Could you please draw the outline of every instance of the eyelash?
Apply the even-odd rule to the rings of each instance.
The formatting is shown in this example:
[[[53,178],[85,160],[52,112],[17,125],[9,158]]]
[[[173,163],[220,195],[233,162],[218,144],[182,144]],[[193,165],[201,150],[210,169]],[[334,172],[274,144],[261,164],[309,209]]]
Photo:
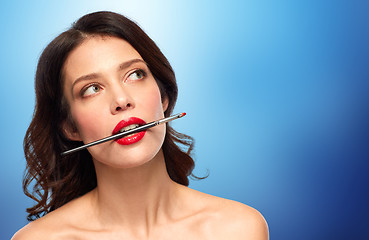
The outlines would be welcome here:
[[[81,89],[80,94],[81,97],[87,97],[95,94],[93,94],[86,96],[85,95],[86,92],[89,88],[94,86],[99,88],[99,91],[101,91],[102,87],[99,83],[94,83],[96,82],[89,84],[83,88]],[[134,80],[130,80],[133,82],[134,81],[140,80],[147,76],[147,73],[142,69],[138,69],[129,74],[126,80],[123,81],[126,82],[127,82],[127,79],[132,75],[136,73],[137,75],[137,73],[142,75],[143,76],[138,79]]]
[[[138,79],[134,80],[131,81],[133,81],[140,80],[147,76],[146,72],[142,69],[136,69],[136,70],[129,74],[127,78],[127,79],[132,75],[135,73],[142,74],[142,77]],[[125,82],[127,81],[126,79]]]
[[[98,83],[94,83],[96,82],[92,83],[91,83],[86,86],[85,87],[81,89],[80,94],[81,97],[87,97],[91,95],[86,96],[85,95],[86,91],[91,87],[98,87],[100,92],[102,90],[102,86]],[[90,94],[92,95],[94,94]]]

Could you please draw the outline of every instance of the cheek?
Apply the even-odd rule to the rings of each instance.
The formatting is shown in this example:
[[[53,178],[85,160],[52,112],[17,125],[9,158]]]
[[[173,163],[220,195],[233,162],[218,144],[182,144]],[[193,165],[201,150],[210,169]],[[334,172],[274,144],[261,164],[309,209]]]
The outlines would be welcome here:
[[[160,91],[158,87],[156,86],[152,88],[147,93],[146,95],[145,93],[146,98],[145,102],[146,104],[148,109],[150,109],[155,112],[157,117],[161,117],[163,114],[163,106],[162,104]]]
[[[82,140],[86,143],[101,137],[101,128],[103,123],[99,121],[101,115],[102,114],[97,111],[85,111],[82,109],[76,109],[73,111],[72,109],[72,116],[74,120],[76,126]]]

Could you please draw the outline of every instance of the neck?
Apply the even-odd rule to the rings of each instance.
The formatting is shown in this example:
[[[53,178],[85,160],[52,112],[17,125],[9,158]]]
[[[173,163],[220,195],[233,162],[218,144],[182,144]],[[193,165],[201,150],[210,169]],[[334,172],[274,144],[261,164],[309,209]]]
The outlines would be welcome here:
[[[115,226],[120,228],[124,226],[141,231],[144,228],[147,234],[151,227],[170,218],[171,211],[174,207],[177,191],[177,185],[170,178],[167,172],[162,151],[159,151],[155,158],[141,166],[127,169],[117,169],[95,162],[97,177],[97,187],[92,193],[93,204],[95,205],[96,212],[101,225],[108,227]]]

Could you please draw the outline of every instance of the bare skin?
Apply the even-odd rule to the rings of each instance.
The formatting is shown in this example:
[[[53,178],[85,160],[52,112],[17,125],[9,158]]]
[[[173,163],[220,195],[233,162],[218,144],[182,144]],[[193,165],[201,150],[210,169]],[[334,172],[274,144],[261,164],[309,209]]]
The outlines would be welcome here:
[[[132,175],[121,177],[115,176],[110,180],[115,182],[111,188],[102,190],[98,187],[94,190],[35,221],[23,228],[14,236],[13,240],[34,239],[100,239],[221,239],[244,239],[263,240],[268,239],[268,230],[266,222],[260,213],[254,209],[240,203],[216,197],[199,192],[173,182],[163,169],[163,159],[161,155],[157,158],[142,168],[149,168],[158,170],[148,176],[138,174],[146,169],[132,169]],[[130,178],[129,182],[124,183],[126,178]],[[133,181],[134,185],[128,186]],[[132,179],[133,174],[137,177]]]
[[[90,192],[70,202],[41,218],[27,225],[14,235],[13,240],[96,239],[213,239],[241,239],[264,240],[268,239],[268,227],[262,215],[254,209],[243,204],[202,193],[176,183],[170,179],[166,169],[164,156],[161,148],[165,135],[165,126],[158,126],[147,131],[143,139],[136,143],[124,146],[114,142],[101,144],[90,149],[97,175],[97,187]],[[93,37],[72,51],[65,64],[65,95],[68,101],[77,130],[65,126],[66,135],[71,139],[87,142],[109,135],[117,122],[131,116],[138,116],[148,122],[162,117],[167,105],[166,100],[162,101],[158,87],[153,77],[147,68],[140,55],[125,41],[111,37]],[[132,71],[143,69],[146,73],[143,78]],[[136,61],[126,69],[121,66],[132,61]],[[77,81],[81,76],[91,76],[85,80]],[[122,83],[121,78],[130,80]]]

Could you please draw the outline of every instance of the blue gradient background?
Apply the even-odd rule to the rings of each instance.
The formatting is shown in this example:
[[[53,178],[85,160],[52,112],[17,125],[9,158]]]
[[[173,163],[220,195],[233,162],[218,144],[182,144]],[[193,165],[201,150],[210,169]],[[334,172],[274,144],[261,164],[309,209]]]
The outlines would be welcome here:
[[[21,180],[25,165],[22,147],[23,137],[32,115],[34,103],[33,80],[38,57],[47,43],[83,14],[99,10],[110,10],[122,13],[134,20],[151,36],[168,58],[176,73],[180,91],[176,111],[186,111],[188,116],[173,123],[177,130],[190,134],[196,139],[196,175],[203,176],[209,169],[210,177],[201,181],[191,181],[190,186],[204,192],[245,203],[261,211],[269,224],[271,239],[369,239],[369,196],[368,192],[369,148],[369,73],[369,5],[367,1],[285,1],[177,1],[69,1],[60,3],[45,1],[1,1],[0,75],[2,91],[0,95],[1,109],[1,126],[0,145],[1,161],[0,176],[1,198],[0,239],[9,239],[15,231],[27,223],[25,209],[33,203],[22,193]]]

